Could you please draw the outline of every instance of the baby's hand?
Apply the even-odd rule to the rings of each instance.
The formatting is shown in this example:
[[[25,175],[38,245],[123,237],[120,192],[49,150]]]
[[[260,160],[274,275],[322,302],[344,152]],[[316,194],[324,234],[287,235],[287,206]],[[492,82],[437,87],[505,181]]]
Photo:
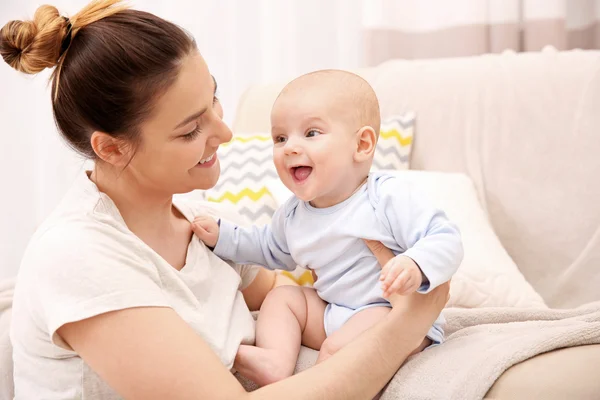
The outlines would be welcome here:
[[[216,245],[219,236],[219,232],[220,228],[216,220],[209,216],[199,216],[194,219],[192,224],[192,228],[195,234],[208,246],[214,248]]]
[[[392,294],[408,295],[416,291],[422,284],[423,278],[422,273],[419,267],[410,257],[399,255],[387,262],[382,271],[380,277],[384,297],[388,298]]]

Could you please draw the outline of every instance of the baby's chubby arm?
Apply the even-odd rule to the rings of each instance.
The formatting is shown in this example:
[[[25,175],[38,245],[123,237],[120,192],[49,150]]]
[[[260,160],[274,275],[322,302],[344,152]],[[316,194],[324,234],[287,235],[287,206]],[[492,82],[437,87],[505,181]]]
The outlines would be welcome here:
[[[458,227],[450,221],[444,212],[433,205],[426,194],[421,191],[412,183],[394,177],[383,182],[379,188],[378,214],[390,229],[395,240],[404,251],[386,264],[383,269],[381,278],[384,294],[396,293],[407,294],[417,291],[426,293],[443,283],[449,281],[457,270],[463,258],[463,245]]]
[[[201,216],[196,218],[192,224],[194,232],[207,246],[211,247],[216,255],[222,258],[240,264],[258,264],[272,270],[279,269],[294,271],[296,265],[287,246],[287,240],[284,232],[286,215],[284,209],[280,208],[274,213],[271,224],[260,226],[241,227],[225,219],[217,221],[209,216]]]

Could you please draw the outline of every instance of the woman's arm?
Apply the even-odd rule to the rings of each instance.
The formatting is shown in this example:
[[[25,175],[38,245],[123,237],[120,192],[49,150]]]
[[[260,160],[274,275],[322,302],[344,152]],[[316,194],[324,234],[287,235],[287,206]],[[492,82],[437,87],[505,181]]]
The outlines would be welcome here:
[[[259,270],[255,278],[249,286],[242,290],[242,293],[246,303],[251,312],[259,310],[266,296],[273,288],[284,285],[292,285],[297,286],[296,282],[286,276],[258,266]]]
[[[58,332],[95,372],[122,396],[128,399],[228,399],[329,399],[333,400],[371,398],[382,388],[426,334],[447,300],[448,287],[446,283],[425,296],[420,294],[392,299],[394,307],[386,319],[369,330],[325,362],[295,376],[251,393],[247,393],[205,342],[171,309],[143,307],[111,312],[62,326]]]
[[[62,326],[57,332],[88,365],[122,397],[130,400],[197,399],[246,399],[247,394],[237,380],[223,365],[220,360],[205,341],[172,309],[155,307],[140,307],[111,312]]]
[[[314,399],[369,399],[375,396],[393,376],[413,350],[419,346],[427,332],[449,299],[449,283],[445,283],[426,295],[415,293],[408,296],[394,295],[390,300],[394,307],[385,320],[365,332],[324,362],[289,378],[251,393],[252,399],[276,399],[283,398],[291,400]],[[379,242],[372,241],[365,241],[382,266],[395,255]]]

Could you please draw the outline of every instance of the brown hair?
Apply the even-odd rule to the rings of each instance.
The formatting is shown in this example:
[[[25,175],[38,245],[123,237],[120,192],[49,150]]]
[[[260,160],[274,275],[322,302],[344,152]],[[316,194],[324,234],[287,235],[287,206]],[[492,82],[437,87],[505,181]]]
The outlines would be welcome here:
[[[139,126],[150,113],[156,100],[176,79],[182,59],[196,49],[195,41],[189,34],[179,27],[149,13],[128,9],[118,0],[95,0],[70,19],[61,16],[55,7],[46,5],[38,8],[32,21],[9,21],[0,32],[0,54],[7,63],[16,70],[29,74],[35,74],[46,68],[56,67],[51,77],[54,115],[58,127],[63,136],[74,149],[89,158],[96,158],[90,142],[92,132],[99,131],[131,141],[136,146],[139,142]]]

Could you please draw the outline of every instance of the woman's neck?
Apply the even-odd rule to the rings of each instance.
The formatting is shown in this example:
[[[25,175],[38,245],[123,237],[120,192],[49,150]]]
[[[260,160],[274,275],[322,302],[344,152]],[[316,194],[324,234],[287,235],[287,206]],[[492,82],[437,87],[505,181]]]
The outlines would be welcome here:
[[[149,189],[140,184],[138,180],[126,170],[120,172],[110,165],[97,164],[90,177],[100,191],[108,195],[115,204],[129,229],[139,236],[158,234],[162,235],[167,234],[173,228],[176,212],[173,208],[172,201],[172,195],[163,191]]]

